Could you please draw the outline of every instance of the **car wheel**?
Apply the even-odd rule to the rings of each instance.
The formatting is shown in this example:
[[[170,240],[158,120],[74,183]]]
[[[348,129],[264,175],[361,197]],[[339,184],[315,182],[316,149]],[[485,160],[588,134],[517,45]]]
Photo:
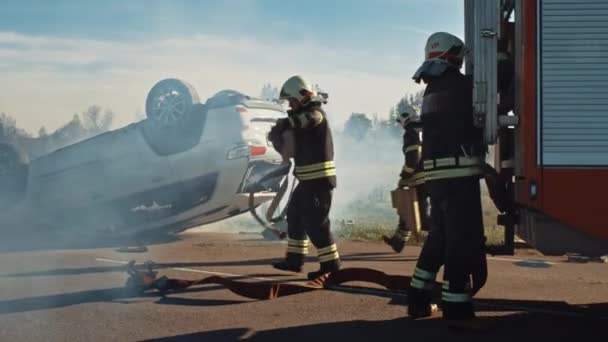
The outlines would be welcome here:
[[[183,81],[175,79],[166,79],[157,83],[149,92],[146,102],[146,111],[148,119],[140,123],[139,127],[142,132],[147,143],[156,154],[164,156],[183,152],[192,148],[200,141],[206,117],[206,106],[200,103],[198,95],[191,85]]]
[[[192,85],[184,81],[176,79],[164,79],[155,84],[148,94],[146,101],[146,114],[149,119],[159,126],[164,127],[172,127],[186,121],[191,111],[191,107],[195,104],[200,102],[198,94]]]

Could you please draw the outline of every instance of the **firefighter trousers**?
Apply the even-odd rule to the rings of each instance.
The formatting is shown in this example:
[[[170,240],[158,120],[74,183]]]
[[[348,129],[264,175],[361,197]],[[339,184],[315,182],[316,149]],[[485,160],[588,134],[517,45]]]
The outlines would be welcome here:
[[[308,183],[305,181],[298,184],[293,193],[287,209],[288,237],[288,241],[287,262],[294,265],[302,265],[308,250],[308,237],[317,250],[319,261],[321,264],[321,270],[333,271],[340,266],[340,261],[338,251],[331,232],[331,226],[329,216],[331,207],[333,190],[330,188]]]
[[[414,305],[426,305],[430,300],[430,291],[435,281],[436,274],[442,265],[444,266],[444,280],[442,290],[442,302],[445,319],[466,319],[474,316],[472,304],[471,275],[482,273],[481,267],[485,267],[485,241],[479,181],[478,177],[467,177],[430,181],[426,183],[427,192],[431,200],[431,214],[432,226],[424,245],[413,275],[411,285]]]

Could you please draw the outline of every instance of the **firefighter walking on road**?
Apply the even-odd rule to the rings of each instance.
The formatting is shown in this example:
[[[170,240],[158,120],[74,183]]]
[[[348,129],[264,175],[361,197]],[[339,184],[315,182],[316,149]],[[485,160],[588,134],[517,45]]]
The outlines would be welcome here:
[[[424,190],[421,157],[422,147],[420,137],[416,126],[419,122],[419,116],[415,108],[407,104],[403,111],[399,116],[397,120],[404,130],[402,150],[405,158],[405,162],[401,172],[398,188],[411,187],[415,187],[417,194],[417,213],[410,213],[414,218],[416,227],[411,227],[406,224],[406,219],[400,214],[397,228],[391,237],[385,236],[383,238],[384,242],[390,246],[396,253],[400,253],[403,249],[406,242],[410,240],[413,228],[416,233],[420,233],[422,227],[426,228],[426,195]]]
[[[430,198],[432,227],[423,247],[410,284],[408,315],[414,318],[429,316],[432,312],[431,293],[438,270],[444,265],[444,277],[441,302],[444,316],[451,328],[474,328],[476,324],[472,298],[474,294],[485,282],[485,251],[484,246],[485,242],[479,183],[485,156],[485,147],[483,143],[483,131],[473,125],[472,79],[460,72],[465,52],[464,43],[457,37],[445,32],[438,32],[430,36],[425,47],[425,61],[413,77],[416,82],[424,81],[426,85],[423,101],[421,117],[424,137],[422,153],[426,191]]]
[[[333,189],[336,185],[336,173],[332,135],[325,112],[321,109],[326,98],[316,93],[311,85],[300,76],[293,76],[286,81],[280,92],[280,99],[288,101],[290,109],[287,118],[278,120],[268,136],[275,146],[287,130],[292,130],[295,143],[294,156],[295,164],[294,173],[299,183],[293,193],[287,209],[288,243],[286,258],[272,265],[277,269],[287,271],[300,272],[309,248],[308,237],[317,250],[320,266],[319,270],[308,274],[308,279],[313,279],[323,274],[339,270],[341,264],[339,254],[330,229],[329,215],[331,207]]]

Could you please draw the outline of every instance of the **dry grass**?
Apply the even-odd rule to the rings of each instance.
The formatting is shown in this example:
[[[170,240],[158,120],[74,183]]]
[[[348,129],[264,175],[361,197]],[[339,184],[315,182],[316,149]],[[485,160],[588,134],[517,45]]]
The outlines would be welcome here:
[[[499,213],[495,206],[493,202],[487,193],[487,190],[484,183],[482,187],[482,200],[483,216],[485,228],[485,233],[487,240],[487,245],[499,245],[504,243],[504,227],[497,225],[497,217]]]
[[[390,202],[390,188],[378,186],[368,194],[348,203],[345,207],[332,209],[332,229],[337,236],[344,239],[367,241],[381,241],[383,235],[392,235],[397,226],[398,217]],[[493,245],[501,244],[503,240],[503,229],[495,223],[498,213],[488,194],[484,183],[482,181],[482,203],[487,243]],[[202,227],[205,231],[258,232],[263,228],[247,213],[246,213],[233,218]],[[410,244],[422,244],[424,236],[419,240],[410,241]]]
[[[342,225],[337,231],[337,235],[342,238],[350,240],[365,241],[377,241],[381,240],[383,235],[391,236],[395,228],[390,226],[373,223],[356,223],[358,224]]]
[[[338,214],[338,219],[334,221],[334,229],[338,237],[352,240],[381,241],[383,235],[391,235],[394,231],[397,225],[398,217],[390,202],[390,190],[379,187],[372,192],[367,198],[363,198],[352,202],[348,206],[343,212]],[[504,239],[503,227],[497,225],[497,215],[499,214],[488,194],[484,183],[482,181],[482,200],[483,214],[487,244],[492,245],[497,245],[503,243]],[[416,240],[409,242],[412,244],[419,244],[423,242],[424,235],[421,240]]]

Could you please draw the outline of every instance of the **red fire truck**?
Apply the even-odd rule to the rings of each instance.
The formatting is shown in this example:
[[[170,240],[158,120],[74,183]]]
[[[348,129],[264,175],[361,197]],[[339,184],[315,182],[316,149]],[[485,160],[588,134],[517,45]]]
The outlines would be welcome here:
[[[505,240],[507,251],[512,251],[514,233],[545,254],[579,253],[594,256],[608,254],[608,207],[605,197],[608,193],[608,0],[465,0],[465,42],[471,50],[465,71],[473,75],[475,82],[474,100],[476,124],[484,127],[486,143],[494,147],[495,167],[507,184],[507,195],[516,207],[499,216],[499,223],[505,226]]]

